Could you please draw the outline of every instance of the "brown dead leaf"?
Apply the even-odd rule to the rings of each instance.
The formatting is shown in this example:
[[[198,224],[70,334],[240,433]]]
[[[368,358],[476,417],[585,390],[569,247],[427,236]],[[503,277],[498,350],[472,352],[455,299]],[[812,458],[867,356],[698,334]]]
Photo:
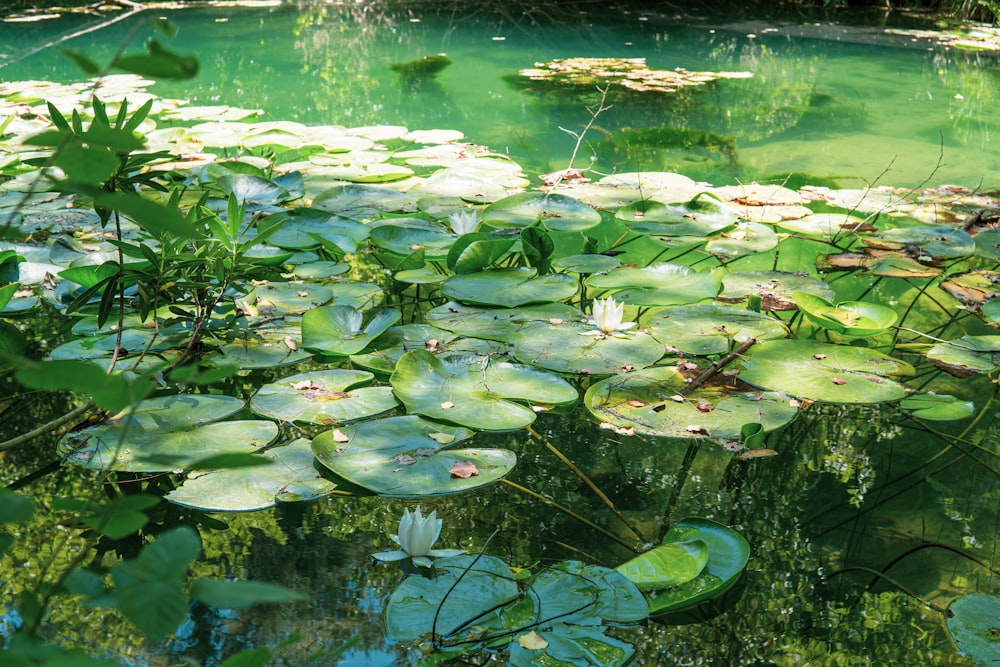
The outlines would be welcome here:
[[[741,460],[748,460],[758,458],[764,458],[777,455],[776,451],[772,449],[749,449],[738,455],[737,458]]]
[[[301,298],[304,298],[308,296],[308,292],[306,291],[297,291],[297,296]]]
[[[648,405],[647,403],[637,399],[628,399],[627,404],[631,407],[636,408],[640,408],[644,407]]]
[[[428,434],[429,438],[440,444],[445,445],[449,444],[455,440],[455,436],[447,433],[436,432]]]
[[[308,380],[303,380],[303,381],[291,383],[291,387],[298,390],[310,390],[314,391],[322,388]]]
[[[454,403],[450,401],[446,401],[446,402],[441,403],[440,407],[445,410],[454,408],[455,404]]]
[[[426,457],[436,454],[437,448],[427,447],[425,448],[420,448],[416,450],[416,455]]]
[[[518,644],[523,648],[529,650],[539,650],[548,647],[548,642],[533,630],[518,637]]]
[[[332,432],[333,441],[342,443],[349,442],[350,438],[345,434],[338,429],[334,429]]]
[[[709,430],[700,425],[689,425],[684,429],[688,432],[701,435],[707,436],[711,435],[710,434]]]
[[[710,402],[704,399],[699,399],[695,407],[700,412],[706,413],[714,410],[715,406]]]
[[[479,475],[478,469],[475,464],[469,461],[456,461],[449,470],[450,474],[454,477],[463,479]]]
[[[297,342],[290,336],[285,336],[283,339],[284,344],[291,350],[293,351],[297,350]]]
[[[402,465],[406,466],[411,465],[418,460],[412,456],[408,454],[400,454],[392,458]]]
[[[822,360],[826,358],[826,355],[824,354],[817,354],[813,355],[813,358],[818,360]]]
[[[838,377],[831,378],[831,382],[838,386],[845,385],[846,381]]]

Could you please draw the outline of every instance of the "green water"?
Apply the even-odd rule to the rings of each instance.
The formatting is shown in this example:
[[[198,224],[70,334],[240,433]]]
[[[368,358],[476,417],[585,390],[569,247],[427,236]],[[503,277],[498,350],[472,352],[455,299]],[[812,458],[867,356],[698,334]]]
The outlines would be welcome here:
[[[575,166],[586,166],[594,156],[599,171],[677,170],[718,184],[782,178],[793,172],[856,186],[874,182],[910,188],[923,182],[995,186],[1000,160],[997,107],[1000,74],[996,57],[931,47],[929,42],[876,36],[864,29],[838,29],[821,23],[731,24],[708,20],[692,26],[640,12],[584,17],[568,24],[548,25],[486,15],[470,18],[336,7],[298,11],[288,6],[262,9],[216,8],[156,12],[180,26],[172,48],[198,54],[203,69],[195,81],[174,86],[159,84],[152,91],[189,99],[195,104],[222,103],[265,111],[265,118],[348,125],[401,124],[413,129],[453,128],[541,173],[565,167],[576,141],[559,127],[578,132],[590,119],[586,106],[597,99],[526,93],[504,79],[535,63],[573,56],[644,57],[651,67],[700,71],[751,71],[754,78],[726,81],[675,100],[653,94],[629,97],[613,92]],[[23,56],[55,37],[80,30],[82,19],[74,18],[40,24],[0,24],[0,44],[10,63],[0,69],[0,79],[77,80],[75,67],[51,48]],[[138,21],[131,19],[60,44],[106,61]],[[453,63],[424,85],[406,85],[388,65],[443,52]],[[661,127],[659,145],[650,146],[651,138],[621,131]],[[735,162],[718,151],[719,141],[735,148]],[[147,28],[135,38],[140,45],[150,32]]]
[[[793,172],[854,185],[868,181],[910,187],[925,181],[995,186],[1000,152],[996,137],[997,69],[989,57],[929,50],[923,45],[892,48],[760,33],[706,26],[686,27],[635,13],[549,27],[487,16],[479,20],[325,10],[213,8],[164,13],[181,28],[173,49],[198,53],[203,70],[194,84],[154,86],[153,91],[202,103],[262,108],[266,118],[347,125],[402,124],[412,129],[459,128],[469,140],[509,154],[533,173],[565,167],[576,141],[558,128],[580,131],[595,100],[524,93],[503,78],[540,60],[579,55],[646,57],[652,67],[754,71],[754,79],[727,81],[679,100],[612,98],[576,163],[617,171],[674,169],[715,184],[784,177]],[[965,665],[944,632],[941,609],[957,592],[996,590],[988,571],[934,544],[964,548],[987,562],[995,562],[1000,484],[985,464],[921,433],[903,429],[894,409],[833,408],[812,411],[767,443],[778,455],[744,462],[711,445],[690,453],[686,446],[614,435],[576,414],[542,415],[534,428],[580,467],[645,532],[655,533],[672,498],[686,455],[695,457],[681,488],[674,516],[699,515],[725,523],[742,532],[753,548],[744,596],[730,612],[705,624],[623,630],[620,636],[640,648],[635,665]],[[385,599],[401,578],[397,568],[371,565],[370,554],[390,547],[403,502],[371,498],[330,498],[315,504],[223,518],[228,529],[201,528],[206,557],[194,574],[273,581],[310,594],[311,603],[229,612],[196,607],[173,641],[147,646],[110,614],[66,606],[51,618],[65,633],[51,638],[80,644],[130,665],[174,665],[189,656],[211,666],[240,648],[277,645],[296,635],[273,664],[387,665],[416,664],[421,650],[387,645],[379,618]],[[579,557],[615,566],[630,554],[550,507],[500,485],[473,494],[422,501],[446,520],[439,546],[479,549],[497,528],[488,551],[521,566]],[[520,457],[512,480],[546,495],[623,537],[628,533],[583,482],[526,433],[477,436],[477,446],[506,446]],[[17,59],[36,45],[81,25],[76,19],[50,24],[7,24],[0,27],[0,48],[11,57],[0,78],[74,80],[77,74],[51,48]],[[61,469],[26,488],[47,509],[53,497],[88,489],[95,479],[77,469]],[[405,85],[387,65],[445,51],[453,64],[423,86]],[[101,60],[112,53],[131,27],[127,21],[67,43]],[[6,484],[47,463],[52,452],[42,448],[8,454],[0,474]],[[919,546],[885,574],[938,609],[934,609],[882,582],[864,594],[872,573],[835,574],[851,566],[878,569]],[[990,414],[967,437],[995,450],[997,422]],[[228,392],[245,396],[267,378],[253,376],[229,383]],[[28,568],[52,559],[51,545],[40,544]],[[172,510],[158,519],[165,525],[198,517]],[[23,432],[14,415],[2,430]],[[66,332],[44,331],[52,343]],[[733,146],[735,161],[718,146]]]

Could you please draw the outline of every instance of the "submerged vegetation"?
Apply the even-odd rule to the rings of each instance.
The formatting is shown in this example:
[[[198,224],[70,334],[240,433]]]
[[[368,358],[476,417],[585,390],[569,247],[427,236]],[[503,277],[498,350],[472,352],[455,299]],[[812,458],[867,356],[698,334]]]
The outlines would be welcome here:
[[[801,493],[802,471],[827,470],[848,481],[859,504],[874,483],[869,451],[905,432],[932,440],[952,464],[972,460],[985,496],[996,497],[994,429],[1000,350],[999,195],[963,187],[847,189],[813,183],[706,183],[669,170],[599,173],[573,167],[539,179],[506,155],[466,141],[461,131],[378,125],[352,127],[257,120],[257,109],[189,105],[150,93],[148,75],[184,80],[198,64],[151,41],[148,51],[113,63],[129,73],[68,85],[27,82],[0,83],[1,348],[15,412],[38,392],[65,397],[68,412],[0,444],[0,452],[21,452],[40,435],[55,436],[60,464],[86,480],[39,504],[13,489],[0,492],[0,552],[5,566],[47,557],[40,569],[5,577],[2,626],[12,664],[96,664],[65,636],[67,608],[112,608],[153,641],[181,631],[193,613],[219,614],[259,603],[304,602],[308,583],[227,581],[206,575],[199,553],[229,564],[214,531],[244,531],[239,515],[274,508],[275,521],[321,528],[337,540],[399,525],[370,541],[368,563],[388,597],[383,613],[387,635],[413,665],[501,652],[512,665],[661,663],[701,625],[733,610],[743,619],[788,613],[762,568],[753,561],[805,558],[769,544],[783,519],[766,506],[748,512],[746,493],[766,466],[786,466],[771,506]],[[905,549],[880,570],[840,567],[796,589],[838,650],[804,633],[747,634],[739,657],[782,664],[872,658],[840,617],[862,614],[860,636],[887,622],[919,635],[942,665],[965,661],[923,628],[943,621],[960,649],[982,664],[995,660],[996,565],[982,539],[989,519],[950,506],[947,520],[962,521],[963,540]],[[437,509],[384,512],[367,498],[438,504],[445,495],[502,493],[544,506],[577,526],[549,553],[504,539],[502,523],[521,521],[485,513],[446,533]],[[731,142],[710,132],[653,128],[608,138],[653,148],[711,149],[735,162]],[[284,650],[293,662],[334,657],[361,636],[323,653],[292,635],[226,658],[224,666],[263,664]],[[916,586],[896,572],[931,546],[955,557],[950,585]],[[865,597],[863,612],[832,604],[814,589],[835,581],[855,596],[880,585],[883,595]],[[35,351],[37,322],[61,322],[65,338]],[[396,68],[432,76],[448,63],[421,59]],[[573,430],[592,448],[567,457],[562,439]],[[291,529],[273,560],[299,558]],[[824,109],[830,100],[803,91],[805,113]],[[90,75],[101,68],[77,52],[75,61]],[[104,659],[123,658],[126,649],[108,646]],[[31,489],[33,472],[10,486]],[[803,460],[787,455],[794,440]]]

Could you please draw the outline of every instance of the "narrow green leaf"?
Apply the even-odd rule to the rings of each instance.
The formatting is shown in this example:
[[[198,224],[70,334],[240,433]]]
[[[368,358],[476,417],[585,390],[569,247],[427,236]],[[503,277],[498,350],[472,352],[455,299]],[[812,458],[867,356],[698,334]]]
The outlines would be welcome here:
[[[281,586],[257,581],[228,581],[205,578],[194,580],[190,589],[192,597],[206,604],[224,609],[239,609],[262,603],[271,603],[301,601],[309,600],[307,596]]]

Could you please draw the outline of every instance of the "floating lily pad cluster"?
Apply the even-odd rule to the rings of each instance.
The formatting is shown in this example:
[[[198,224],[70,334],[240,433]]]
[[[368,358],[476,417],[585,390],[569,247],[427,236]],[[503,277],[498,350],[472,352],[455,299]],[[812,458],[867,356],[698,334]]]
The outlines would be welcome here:
[[[598,58],[576,57],[539,63],[534,68],[519,70],[519,76],[534,81],[542,81],[559,87],[588,88],[613,83],[635,92],[673,93],[683,88],[698,86],[722,79],[748,78],[753,76],[752,72],[691,72],[682,68],[670,70],[649,68],[644,58]]]

